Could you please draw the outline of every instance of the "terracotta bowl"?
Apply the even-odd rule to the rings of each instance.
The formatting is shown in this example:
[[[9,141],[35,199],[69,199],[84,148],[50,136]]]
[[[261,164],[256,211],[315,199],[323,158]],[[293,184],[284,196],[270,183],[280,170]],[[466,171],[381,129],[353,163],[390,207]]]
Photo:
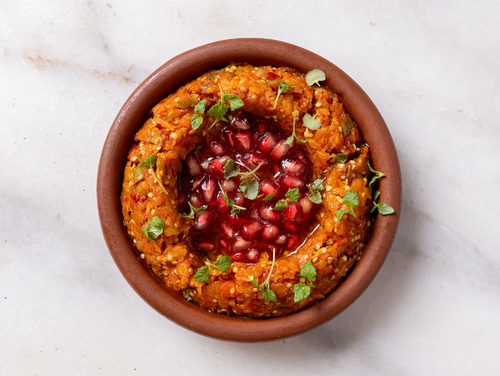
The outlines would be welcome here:
[[[369,285],[384,262],[395,236],[399,219],[401,195],[401,181],[398,159],[391,136],[383,119],[373,103],[361,88],[348,76],[332,63],[305,49],[282,42],[264,39],[234,39],[216,42],[190,50],[168,61],[146,79],[131,95],[120,110],[109,132],[102,151],[97,178],[97,196],[100,221],[105,240],[113,258],[126,280],[143,299],[161,314],[184,327],[204,335],[222,339],[240,341],[258,341],[278,339],[301,333],[328,321],[348,307]],[[376,217],[371,236],[359,261],[344,281],[327,298],[304,310],[284,317],[263,319],[232,317],[209,312],[187,301],[179,295],[170,291],[145,265],[130,240],[123,224],[120,200],[121,185],[127,153],[137,130],[141,127],[153,106],[181,85],[211,69],[223,67],[232,62],[244,62],[256,65],[288,66],[306,72],[317,67],[326,73],[326,85],[339,95],[347,110],[360,127],[364,138],[371,148],[372,163],[377,170],[382,171],[388,176],[380,181],[381,201],[388,203],[396,210],[394,215]]]

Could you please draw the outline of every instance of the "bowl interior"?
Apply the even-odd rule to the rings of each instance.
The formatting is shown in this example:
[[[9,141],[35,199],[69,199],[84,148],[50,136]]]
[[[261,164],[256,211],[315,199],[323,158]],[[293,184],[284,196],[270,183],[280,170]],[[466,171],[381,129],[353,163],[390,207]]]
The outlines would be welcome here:
[[[105,240],[113,258],[125,278],[138,294],[156,310],[175,322],[198,333],[221,339],[240,341],[257,341],[277,339],[301,333],[331,319],[350,305],[366,288],[373,279],[385,260],[395,236],[399,219],[401,196],[401,180],[398,160],[393,142],[384,120],[365,92],[345,73],[329,61],[307,50],[287,43],[265,39],[232,39],[208,44],[186,52],[168,61],[146,79],[131,95],[120,110],[109,132],[102,151],[97,180],[97,194],[99,215]],[[160,280],[144,265],[131,241],[123,224],[120,199],[121,185],[127,153],[133,141],[134,135],[144,122],[153,106],[181,85],[211,69],[221,68],[233,62],[246,63],[257,65],[288,66],[303,72],[318,68],[325,72],[327,79],[325,84],[338,94],[347,110],[359,126],[365,140],[370,145],[373,167],[387,175],[380,183],[381,200],[391,205],[395,210],[395,215],[377,217],[374,223],[371,236],[359,261],[344,281],[325,299],[302,311],[281,318],[256,319],[227,316],[209,312],[187,301],[164,286]]]

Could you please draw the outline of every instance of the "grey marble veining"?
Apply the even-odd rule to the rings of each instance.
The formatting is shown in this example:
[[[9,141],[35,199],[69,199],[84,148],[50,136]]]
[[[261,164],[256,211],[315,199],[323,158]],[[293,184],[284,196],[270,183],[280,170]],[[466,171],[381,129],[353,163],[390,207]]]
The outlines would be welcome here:
[[[0,4],[0,113],[2,136],[0,158],[0,375],[100,374],[104,375],[171,374],[239,374],[368,375],[499,375],[500,321],[500,256],[498,241],[500,134],[500,48],[499,3],[494,0],[425,2],[404,1],[314,2],[314,6],[300,1],[253,2],[193,1],[189,2],[79,1],[4,1]],[[163,318],[143,302],[126,283],[108,253],[98,223],[95,192],[97,166],[102,145],[116,113],[137,85],[164,62],[181,52],[209,42],[233,37],[261,37],[282,40],[308,48],[335,63],[357,81],[377,105],[389,127],[398,151],[403,175],[403,202],[400,227],[391,253],[374,282],[354,304],[336,318],[321,327],[290,339],[260,344],[236,344],[206,338],[186,330]]]

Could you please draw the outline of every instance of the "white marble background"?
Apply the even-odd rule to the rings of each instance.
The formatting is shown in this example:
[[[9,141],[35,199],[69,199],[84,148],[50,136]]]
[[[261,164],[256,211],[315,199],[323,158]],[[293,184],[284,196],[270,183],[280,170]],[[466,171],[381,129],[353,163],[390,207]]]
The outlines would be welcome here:
[[[500,4],[497,0],[455,1],[314,1],[222,1],[218,0],[164,1],[34,1],[0,0],[0,375],[174,375],[179,374],[260,375],[500,375],[500,283],[499,224],[500,100]],[[374,283],[347,311],[321,327],[286,340],[257,344],[239,344],[210,339],[185,330],[156,313],[133,292],[114,265],[103,240],[97,215],[95,188],[97,166],[103,141],[118,110],[134,88],[156,68],[177,54],[208,42],[235,37],[262,37],[282,40],[310,49],[340,66],[364,88],[382,112],[398,148],[404,182],[404,201],[400,227],[392,251]]]

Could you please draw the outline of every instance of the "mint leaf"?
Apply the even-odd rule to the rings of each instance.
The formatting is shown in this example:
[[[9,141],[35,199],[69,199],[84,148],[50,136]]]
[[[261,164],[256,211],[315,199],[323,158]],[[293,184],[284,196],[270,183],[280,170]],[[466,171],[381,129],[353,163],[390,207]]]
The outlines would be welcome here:
[[[227,119],[223,117],[227,112],[228,111],[228,107],[223,101],[219,101],[219,102],[210,108],[207,113],[211,116],[215,118],[220,120],[227,121]]]
[[[351,212],[351,209],[343,209],[341,210],[337,210],[336,215],[337,220],[340,221],[344,213],[349,212]]]
[[[316,270],[311,261],[307,261],[303,266],[300,272],[300,277],[303,277],[310,281],[315,281],[317,276]]]
[[[311,291],[311,287],[306,285],[305,283],[300,283],[295,285],[294,286],[294,302],[298,302],[310,296]]]
[[[294,135],[292,135],[288,137],[283,143],[285,145],[291,145],[293,143],[294,139]]]
[[[316,178],[312,184],[311,183],[310,189],[313,190],[324,190],[324,187],[322,183],[323,180],[319,178],[317,180]]]
[[[346,155],[342,153],[337,153],[335,157],[336,162],[341,163],[341,164],[346,162],[347,160],[347,155]]]
[[[353,208],[359,204],[359,200],[357,192],[354,190],[349,190],[344,197],[342,201],[345,204],[350,208],[352,209]]]
[[[278,211],[282,211],[282,210],[287,208],[289,207],[286,201],[287,200],[279,200],[275,205],[274,210]]]
[[[239,214],[241,210],[246,210],[246,208],[241,206],[236,205],[234,199],[230,199],[225,191],[223,191],[223,195],[224,199],[226,202],[226,206],[229,208],[231,208],[231,214]]]
[[[314,190],[309,194],[308,198],[310,201],[316,204],[321,204],[322,202],[322,196],[320,191],[318,190]]]
[[[236,166],[235,162],[232,158],[228,159],[224,166],[223,170],[225,179],[229,179],[229,178],[238,176],[241,172],[239,166]]]
[[[259,185],[256,179],[244,179],[240,184],[240,189],[244,197],[254,201],[258,194],[259,186]]]
[[[203,283],[209,283],[210,281],[210,271],[209,266],[206,265],[198,269],[193,278],[197,281]]]
[[[371,166],[369,162],[368,161],[368,165],[370,172],[372,172],[374,175],[368,185],[370,189],[372,189],[372,185],[374,184],[376,180],[380,179],[386,176],[384,173],[374,170]]]
[[[217,259],[214,264],[214,265],[219,271],[224,272],[228,271],[231,265],[231,260],[230,256],[226,255],[225,255],[218,258]]]
[[[254,286],[260,289],[260,287],[257,279],[252,279],[251,282]]]
[[[156,163],[157,160],[156,153],[153,153],[150,155],[145,159],[141,162],[140,167],[146,167],[146,166],[150,167],[154,167]]]
[[[299,197],[299,190],[298,188],[295,188],[288,190],[285,195],[286,199],[291,202],[295,202],[298,201]]]
[[[278,87],[278,91],[273,108],[277,108],[276,107],[278,100],[278,99],[282,92],[286,91],[290,89],[296,85],[291,84],[287,84],[287,83],[276,80],[277,81],[272,81],[267,83],[267,85],[274,84],[272,83],[277,83]]]
[[[195,114],[194,114],[191,119],[191,125],[193,130],[195,130],[199,128],[202,124],[203,122],[203,118],[201,115]]]
[[[312,116],[308,113],[305,113],[303,117],[303,125],[309,129],[312,130],[316,130],[320,128],[322,124],[321,121]]]
[[[270,288],[266,288],[262,291],[263,297],[266,301],[273,302],[277,302],[277,299],[275,294]]]
[[[227,93],[229,94],[223,94],[222,96],[222,100],[224,100],[228,101],[230,105],[231,111],[234,111],[244,106],[244,103],[242,99],[236,95],[235,94],[231,94]]]
[[[378,204],[378,212],[383,215],[389,215],[394,213],[394,209],[390,206],[388,204],[381,202],[383,203]]]
[[[305,77],[306,83],[310,86],[317,84],[319,87],[319,81],[322,81],[326,79],[326,75],[325,74],[322,70],[318,69],[313,69],[306,74],[306,79]]]
[[[199,208],[195,208],[191,203],[189,200],[188,203],[190,207],[190,212],[188,215],[184,215],[180,214],[181,218],[189,218],[194,219],[194,215],[200,211],[208,208],[208,206],[204,205],[200,206]]]
[[[272,193],[268,194],[263,200],[264,202],[268,202],[272,200],[276,195],[273,191]]]
[[[164,223],[162,219],[157,216],[154,216],[146,225],[142,227],[142,231],[148,240],[152,241],[162,234],[164,227]]]
[[[201,100],[203,101],[198,102],[194,108],[194,112],[197,114],[203,114],[205,111],[206,100]]]

